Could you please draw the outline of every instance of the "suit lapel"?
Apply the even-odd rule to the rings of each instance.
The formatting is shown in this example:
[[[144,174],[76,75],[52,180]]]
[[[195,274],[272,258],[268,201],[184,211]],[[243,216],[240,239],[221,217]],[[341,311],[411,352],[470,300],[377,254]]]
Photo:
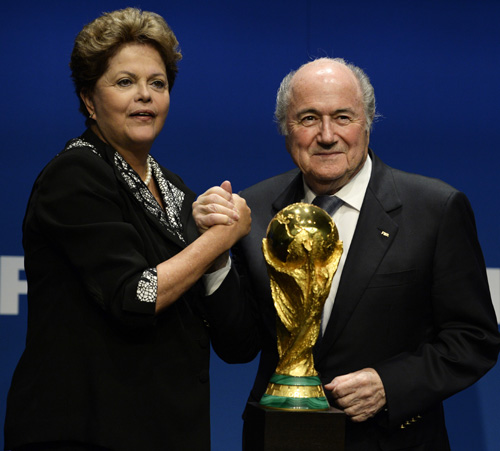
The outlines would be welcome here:
[[[161,168],[164,178],[169,181],[182,191],[183,191],[185,195],[181,209],[180,216],[184,236],[186,240],[185,244],[177,235],[166,228],[155,215],[146,208],[141,203],[134,195],[131,191],[127,183],[123,178],[117,168],[113,166],[117,178],[133,202],[140,206],[140,210],[143,211],[151,225],[161,233],[166,238],[174,243],[182,249],[186,247],[186,243],[188,243],[195,239],[194,234],[197,233],[196,227],[193,231],[193,225],[190,220],[191,207],[195,197],[194,193],[190,191],[187,187],[181,184],[162,167]]]
[[[286,188],[282,191],[274,201],[272,205],[274,210],[274,214],[275,214],[287,206],[296,202],[300,202],[304,195],[304,190],[303,185],[302,176],[301,172],[297,170],[293,170],[288,173],[290,176],[290,183],[286,183]]]
[[[318,356],[318,360],[327,353],[344,328],[351,317],[377,268],[392,244],[398,230],[398,226],[389,215],[390,211],[400,207],[401,203],[395,189],[390,168],[384,165],[377,157],[370,153],[373,161],[372,176],[364,199],[356,228],[343,271],[330,319],[324,334]]]

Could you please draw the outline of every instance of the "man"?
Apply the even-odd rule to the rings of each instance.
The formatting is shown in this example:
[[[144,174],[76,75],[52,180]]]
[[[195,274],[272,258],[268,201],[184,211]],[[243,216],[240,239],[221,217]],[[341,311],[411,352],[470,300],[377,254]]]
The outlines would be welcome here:
[[[337,196],[343,202],[332,217],[338,228],[344,251],[324,309],[323,336],[314,360],[331,404],[343,409],[349,418],[346,428],[346,450],[449,450],[442,405],[443,400],[474,383],[495,364],[500,347],[500,337],[489,292],[483,256],[478,242],[473,213],[465,195],[441,181],[399,171],[386,166],[369,148],[370,127],[375,116],[375,100],[372,86],[362,70],[339,59],[321,58],[305,65],[285,77],[278,93],[276,117],[288,151],[298,168],[257,184],[241,192],[252,211],[252,232],[233,249],[234,261],[244,286],[250,287],[254,316],[242,311],[241,319],[256,318],[260,333],[252,335],[247,322],[242,328],[241,361],[250,360],[261,350],[259,369],[248,401],[259,401],[277,364],[276,319],[261,243],[269,223],[279,210],[296,201],[312,202],[319,195]],[[193,206],[199,228],[225,222],[226,208],[230,208],[230,193],[219,186],[208,191]],[[217,322],[217,310],[210,307],[209,320]],[[217,290],[214,296],[224,297],[223,290]]]

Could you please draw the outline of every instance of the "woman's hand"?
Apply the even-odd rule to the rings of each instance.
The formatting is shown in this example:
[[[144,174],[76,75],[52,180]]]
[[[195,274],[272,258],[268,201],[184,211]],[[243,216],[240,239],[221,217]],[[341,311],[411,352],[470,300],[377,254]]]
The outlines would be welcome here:
[[[224,181],[220,187],[212,187],[199,197],[193,204],[193,216],[197,225],[200,235],[215,226],[228,226],[228,228],[221,228],[216,227],[211,231],[216,235],[223,235],[230,240],[229,247],[233,245],[240,239],[248,234],[250,230],[251,221],[250,210],[246,203],[246,201],[236,194],[232,194],[232,189],[230,181]],[[225,266],[229,257],[229,249],[216,258],[207,272],[212,272],[222,268]]]
[[[250,232],[251,224],[251,210],[247,205],[245,200],[238,195],[233,193],[230,181],[224,181],[220,187],[212,187],[199,197],[193,204],[193,216],[198,227],[200,235],[211,229],[211,235],[219,242],[221,247],[228,251],[237,241],[245,236]]]
[[[220,187],[216,186],[211,188],[197,198],[192,207],[192,212],[200,234],[204,232],[214,225],[230,225],[239,220],[240,216],[237,207],[233,198],[231,183],[225,180]]]

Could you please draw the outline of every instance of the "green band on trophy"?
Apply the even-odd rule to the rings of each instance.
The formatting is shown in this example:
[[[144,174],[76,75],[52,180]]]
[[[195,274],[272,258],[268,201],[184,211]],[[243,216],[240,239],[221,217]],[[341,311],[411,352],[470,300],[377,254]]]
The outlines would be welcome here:
[[[317,411],[322,410],[328,410],[330,407],[326,397],[318,398],[293,398],[281,397],[264,394],[260,401],[260,405],[269,408],[287,410],[313,410]]]
[[[271,383],[283,385],[291,385],[308,386],[312,386],[321,385],[321,381],[320,381],[319,377],[315,376],[303,377],[298,377],[274,373],[270,380]]]
[[[266,391],[261,399],[260,404],[266,407],[277,409],[294,410],[326,410],[330,407],[325,395],[320,379],[316,376],[309,376],[299,377],[276,374],[275,372],[271,378]]]

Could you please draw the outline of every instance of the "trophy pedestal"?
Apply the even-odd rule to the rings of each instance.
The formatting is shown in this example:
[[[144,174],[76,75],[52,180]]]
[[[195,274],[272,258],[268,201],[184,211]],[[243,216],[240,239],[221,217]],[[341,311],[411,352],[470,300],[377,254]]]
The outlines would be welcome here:
[[[244,451],[327,451],[343,451],[345,434],[345,414],[341,411],[334,408],[324,411],[290,411],[264,408],[258,402],[252,402],[247,405],[245,422]]]

